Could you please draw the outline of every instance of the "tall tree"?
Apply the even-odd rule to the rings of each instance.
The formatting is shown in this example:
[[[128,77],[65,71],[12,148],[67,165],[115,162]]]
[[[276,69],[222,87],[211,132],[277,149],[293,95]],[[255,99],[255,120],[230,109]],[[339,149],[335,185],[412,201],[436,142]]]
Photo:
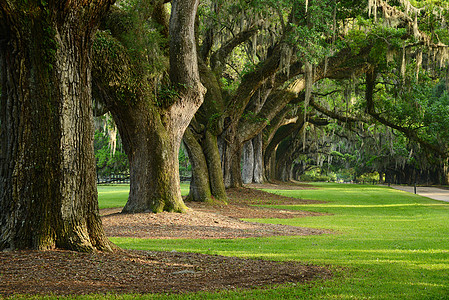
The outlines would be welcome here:
[[[0,109],[1,130],[0,183],[0,249],[51,249],[55,247],[80,251],[111,250],[111,245],[104,234],[98,210],[93,147],[93,127],[91,89],[91,62],[90,58],[92,39],[98,23],[113,1],[109,0],[36,1],[2,0],[0,4],[0,33],[1,37],[0,56],[2,91]]]
[[[126,7],[127,1],[122,1],[106,18],[104,30],[98,33],[94,49],[94,87],[97,97],[103,100],[110,111],[118,127],[130,165],[130,194],[123,212],[129,213],[147,211],[157,212],[166,211],[182,212],[187,209],[181,197],[179,174],[178,154],[183,134],[194,114],[203,101],[205,90],[199,79],[194,29],[198,0],[176,0],[171,2],[171,13],[169,22],[164,1],[142,1],[134,1],[132,6]],[[154,64],[160,64],[159,69],[154,68]]]
[[[218,23],[206,22],[205,37],[201,49],[202,60],[205,66],[200,72],[203,84],[209,89],[204,102],[189,128],[198,142],[190,147],[203,147],[203,162],[195,165],[208,167],[198,172],[201,176],[195,177],[195,167],[193,168],[194,180],[191,185],[191,195],[195,196],[201,191],[211,191],[197,200],[205,199],[214,194],[211,184],[208,188],[207,180],[220,177],[211,175],[223,169],[223,179],[226,187],[241,186],[242,182],[240,163],[243,145],[250,140],[252,148],[259,148],[257,161],[262,162],[260,133],[278,113],[285,113],[284,108],[297,97],[298,93],[306,89],[306,85],[325,77],[342,77],[351,75],[353,69],[364,70],[370,47],[354,54],[350,48],[335,51],[342,48],[332,46],[331,38],[332,16],[333,6],[326,8],[327,3],[315,2],[306,9],[303,1],[282,2],[262,1],[251,2],[253,6],[248,8],[246,3],[240,3],[227,8],[224,2],[216,1],[212,8],[214,18]],[[222,165],[207,166],[206,155],[211,152],[220,152]],[[211,140],[218,140],[218,147],[205,147],[206,135]],[[305,63],[314,60],[316,67],[314,72],[306,72]],[[312,15],[318,25],[313,29],[308,25]],[[221,26],[220,33],[232,32],[228,35],[220,36],[214,28]],[[229,10],[232,17],[228,20],[226,16]],[[187,144],[193,139],[184,138]],[[247,11],[254,11],[249,18]],[[260,178],[260,172],[256,172],[256,178]],[[207,183],[199,188],[199,182]],[[204,176],[204,172],[209,172],[209,176]],[[240,4],[242,11],[238,10]],[[190,155],[194,158],[200,156]],[[260,163],[255,165],[260,168]]]

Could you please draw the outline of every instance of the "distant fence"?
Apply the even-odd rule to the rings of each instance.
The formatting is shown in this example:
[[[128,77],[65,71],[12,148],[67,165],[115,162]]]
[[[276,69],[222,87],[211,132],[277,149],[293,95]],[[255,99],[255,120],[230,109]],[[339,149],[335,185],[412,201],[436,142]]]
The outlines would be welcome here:
[[[180,181],[183,182],[190,182],[192,178],[191,179],[191,174],[190,176],[186,176],[180,175]]]
[[[129,184],[130,182],[130,175],[128,174],[111,174],[107,176],[98,176],[97,174],[97,184],[101,184],[118,183],[124,183]]]
[[[129,184],[130,182],[130,175],[128,174],[110,174],[112,175],[104,176],[98,176],[97,174],[97,184],[109,184],[114,183],[114,184],[118,183]],[[180,175],[180,181],[183,182],[190,182],[191,180],[191,176],[186,176]]]

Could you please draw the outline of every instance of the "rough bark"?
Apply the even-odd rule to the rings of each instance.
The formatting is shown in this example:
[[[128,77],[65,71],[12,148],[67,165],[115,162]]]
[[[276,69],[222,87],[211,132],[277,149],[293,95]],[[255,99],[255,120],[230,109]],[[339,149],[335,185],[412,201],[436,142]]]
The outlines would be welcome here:
[[[0,202],[0,249],[43,249],[61,248],[79,251],[110,250],[112,245],[104,234],[98,209],[93,148],[93,121],[92,112],[90,51],[93,33],[99,20],[112,1],[81,1],[71,1],[70,5],[64,6],[64,1],[55,1],[48,5],[41,1],[28,1],[26,6],[19,1],[0,2],[2,41],[0,52],[2,80],[1,111]]]
[[[191,147],[197,144],[202,150],[201,158],[206,161],[206,168],[200,167],[200,170],[196,170],[192,164],[192,173],[201,172],[199,173],[208,172],[200,176],[208,175],[208,184],[201,187],[197,187],[197,182],[191,183],[189,199],[193,201],[213,201],[226,202],[227,198],[223,179],[221,159],[217,143],[217,136],[223,131],[223,100],[219,84],[215,76],[208,66],[201,60],[199,60],[199,66],[201,82],[207,89],[202,106],[200,107],[191,123],[192,130],[195,127],[195,133],[194,137],[196,141],[184,140],[188,143],[190,141]],[[195,166],[201,166],[199,163]]]
[[[225,119],[235,121],[230,115],[234,114],[235,109],[240,110],[244,109],[245,105],[236,108],[232,108],[233,103],[241,101],[248,102],[254,93],[275,70],[271,67],[279,64],[279,54],[277,53],[269,61],[269,63],[260,65],[257,70],[247,77],[258,78],[256,81],[246,81],[247,85],[240,86],[235,98],[228,103],[228,109],[225,109],[225,105],[220,85],[217,78],[222,75],[222,68],[233,49],[256,34],[258,30],[259,23],[237,34],[232,38],[225,42],[216,52],[212,53],[210,60],[210,66],[206,65],[207,58],[212,47],[214,37],[210,30],[204,40],[202,51],[202,57],[204,61],[200,60],[199,64],[201,80],[206,87],[208,91],[203,105],[196,114],[193,126],[199,134],[197,140],[202,147],[208,166],[209,175],[212,197],[219,199],[226,199],[224,187],[231,187],[230,181],[234,180],[229,177],[229,172],[224,172],[228,178],[223,178],[224,175],[219,173],[222,169],[224,170],[231,166],[229,159],[239,159],[240,155],[232,154],[234,150],[226,149],[220,154],[218,150],[217,141],[218,136],[222,137],[223,127]],[[240,174],[236,174],[233,178],[240,182]],[[227,159],[220,162],[220,155],[225,155]],[[236,167],[234,172],[240,172],[240,167]],[[224,146],[223,138],[220,143]],[[208,198],[205,194],[202,198]]]
[[[201,145],[188,127],[184,135],[184,141],[187,147],[192,166],[192,180],[190,184],[190,192],[188,198],[189,201],[210,202],[217,202],[226,203],[227,196],[225,190],[221,167],[221,162],[217,144],[216,137],[209,132],[205,132]]]

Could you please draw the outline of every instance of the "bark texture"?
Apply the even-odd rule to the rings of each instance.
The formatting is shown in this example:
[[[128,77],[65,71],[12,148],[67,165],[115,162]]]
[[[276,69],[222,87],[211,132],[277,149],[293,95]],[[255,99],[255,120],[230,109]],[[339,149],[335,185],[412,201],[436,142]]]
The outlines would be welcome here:
[[[1,110],[0,203],[0,249],[43,249],[61,248],[79,251],[111,250],[111,245],[104,234],[98,210],[93,143],[93,120],[92,115],[90,51],[93,32],[99,19],[108,8],[112,1],[98,0],[88,2],[82,1],[71,1],[69,6],[65,1],[54,1],[48,4],[43,1],[29,1],[26,5],[19,1],[0,2],[0,33],[2,37],[0,52],[2,80]]]

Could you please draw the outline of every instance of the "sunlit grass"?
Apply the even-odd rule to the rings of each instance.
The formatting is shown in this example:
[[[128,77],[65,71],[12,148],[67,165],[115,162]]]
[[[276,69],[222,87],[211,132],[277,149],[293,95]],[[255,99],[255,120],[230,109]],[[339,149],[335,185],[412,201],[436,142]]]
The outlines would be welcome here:
[[[130,186],[129,184],[110,184],[106,185],[98,185],[97,189],[98,191],[98,200],[100,209],[107,208],[124,207],[128,199],[129,192]],[[189,183],[181,183],[181,194],[184,196],[188,195],[189,191]]]
[[[419,196],[379,186],[332,184],[318,184],[319,189],[311,190],[288,190],[276,192],[287,196],[329,201],[327,203],[311,205],[274,206],[283,209],[291,209],[315,211],[329,214],[324,216],[289,219],[259,219],[250,221],[329,229],[336,233],[317,236],[206,240],[162,240],[115,238],[111,239],[121,247],[145,250],[172,250],[257,258],[282,261],[289,260],[328,266],[336,273],[332,280],[299,286],[283,286],[267,291],[263,290],[194,294],[192,298],[200,297],[216,299],[224,298],[237,299],[277,299],[281,298],[320,299],[449,299],[449,203],[443,203]]]
[[[129,184],[114,184],[112,185],[98,185],[97,189],[98,191],[98,200],[100,209],[106,208],[123,207],[126,203],[129,193],[129,188],[130,188]]]

